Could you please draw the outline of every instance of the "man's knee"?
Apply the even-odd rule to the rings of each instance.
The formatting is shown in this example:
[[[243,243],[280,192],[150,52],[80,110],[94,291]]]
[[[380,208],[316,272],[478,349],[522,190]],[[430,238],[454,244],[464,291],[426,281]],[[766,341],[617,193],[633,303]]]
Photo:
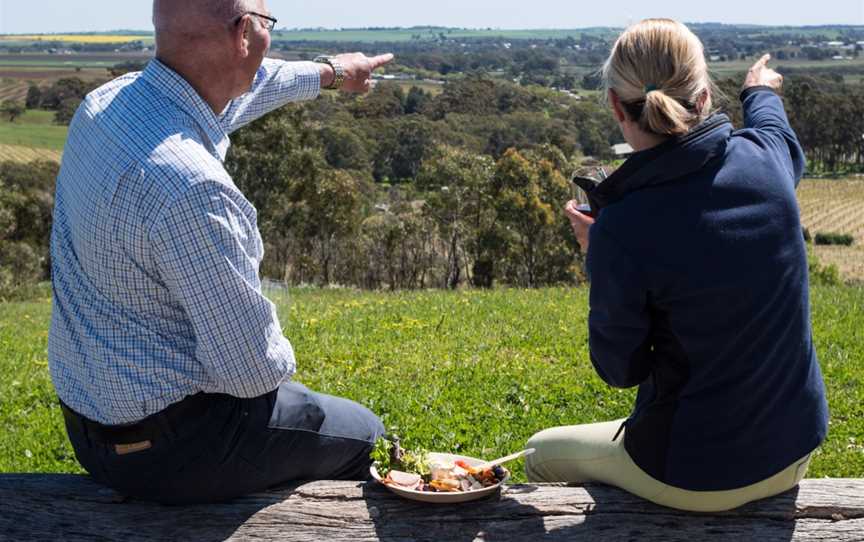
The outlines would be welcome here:
[[[346,398],[320,393],[316,393],[316,399],[323,409],[325,417],[320,432],[328,436],[341,437],[367,441],[372,445],[377,439],[385,434],[385,429],[379,417],[368,408],[357,402]]]

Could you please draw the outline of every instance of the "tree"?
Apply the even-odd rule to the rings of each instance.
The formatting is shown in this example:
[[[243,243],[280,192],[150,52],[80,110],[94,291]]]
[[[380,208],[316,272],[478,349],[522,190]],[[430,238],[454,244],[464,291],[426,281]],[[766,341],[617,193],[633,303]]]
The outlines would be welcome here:
[[[35,85],[31,85],[28,89],[25,105],[27,109],[37,109],[41,107],[42,103],[42,92],[40,88]]]
[[[44,90],[42,96],[42,106],[46,108],[55,110],[59,108],[64,100],[73,98],[79,100],[83,100],[87,93],[100,84],[97,82],[85,82],[78,77],[68,78],[60,79],[50,87]]]
[[[364,211],[363,193],[368,191],[363,186],[365,180],[344,170],[329,170],[323,171],[316,185],[305,185],[294,193],[300,198],[307,213],[305,224],[305,236],[313,241],[313,248],[319,261],[322,285],[332,284],[332,270],[339,243],[352,236],[357,230],[361,222]]]
[[[373,175],[377,181],[396,182],[403,182],[415,179],[423,161],[434,145],[436,126],[423,116],[413,115],[394,119],[363,124],[362,128],[367,135],[367,141],[374,142],[373,163]]]
[[[116,64],[111,68],[107,68],[108,74],[115,78],[126,74],[126,73],[142,71],[146,67],[146,63],[132,60],[117,64]]]
[[[372,92],[366,96],[358,99],[353,109],[355,117],[360,118],[390,118],[399,116],[404,113],[404,106],[405,96],[401,87],[391,83],[383,83],[375,86]]]
[[[26,110],[23,104],[16,101],[6,100],[0,106],[0,113],[9,119],[9,122],[14,123]]]
[[[443,93],[434,98],[428,109],[428,113],[432,119],[442,119],[448,114],[453,113],[476,114],[494,114],[497,110],[494,98],[496,92],[495,83],[490,79],[479,76],[472,76],[464,79],[449,82],[444,88]]]
[[[474,275],[479,271],[475,285],[491,286],[494,275],[493,256],[481,241],[494,225],[494,206],[492,202],[492,186],[493,162],[489,157],[446,146],[438,146],[424,163],[417,179],[417,188],[426,193],[426,211],[434,221],[445,244],[448,266],[445,286],[454,290],[461,283],[463,268],[471,268]]]
[[[82,99],[71,97],[63,100],[57,107],[54,118],[54,123],[60,125],[69,125],[74,117],[75,113],[82,102]]]
[[[416,86],[412,86],[409,91],[405,100],[404,112],[406,115],[415,114],[423,112],[426,103],[431,99],[431,95],[420,88]]]
[[[321,130],[320,134],[324,147],[325,158],[330,166],[339,169],[354,169],[358,170],[366,168],[369,160],[369,154],[362,138],[349,128],[340,126],[326,126]]]
[[[58,172],[58,165],[52,162],[32,162],[28,164],[12,162],[0,162],[0,297],[5,297],[21,287],[49,278],[49,239],[52,221],[54,181]]]
[[[496,165],[494,178],[497,221],[503,228],[503,235],[507,248],[505,275],[512,283],[532,287],[574,280],[573,260],[576,253],[572,236],[567,234],[565,218],[560,210],[569,195],[569,184],[555,165],[554,161],[566,162],[559,152],[550,146],[539,153],[529,152],[524,155],[513,149],[506,152]],[[553,161],[543,155],[559,155]]]

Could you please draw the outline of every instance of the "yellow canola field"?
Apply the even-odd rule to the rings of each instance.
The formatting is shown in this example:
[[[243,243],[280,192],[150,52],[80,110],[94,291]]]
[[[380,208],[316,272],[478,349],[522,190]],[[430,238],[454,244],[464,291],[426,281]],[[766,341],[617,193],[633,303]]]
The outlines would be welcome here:
[[[44,35],[0,35],[0,41],[38,41],[80,43],[127,43],[137,41],[149,41],[152,39],[148,36],[116,35],[78,35],[72,34],[68,35],[56,34],[46,34]]]

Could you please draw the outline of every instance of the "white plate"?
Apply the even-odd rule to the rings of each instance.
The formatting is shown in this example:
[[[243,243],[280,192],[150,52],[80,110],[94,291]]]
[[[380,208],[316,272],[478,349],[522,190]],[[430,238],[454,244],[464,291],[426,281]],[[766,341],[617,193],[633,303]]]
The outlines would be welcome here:
[[[382,483],[382,478],[373,465],[369,471],[374,479],[396,494],[405,498],[422,502],[448,504],[458,503],[476,500],[491,496],[499,491],[510,475],[509,471],[505,469],[505,477],[497,484],[477,490],[454,492],[435,492],[419,491]],[[429,459],[450,462],[462,460],[472,466],[481,464],[485,461],[476,458],[444,453],[429,453]]]

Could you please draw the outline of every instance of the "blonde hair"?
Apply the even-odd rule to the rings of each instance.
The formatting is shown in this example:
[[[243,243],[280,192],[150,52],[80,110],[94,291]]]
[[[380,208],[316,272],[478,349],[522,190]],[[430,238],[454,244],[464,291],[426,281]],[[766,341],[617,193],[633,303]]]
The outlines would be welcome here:
[[[619,97],[629,118],[634,121],[645,131],[661,135],[675,136],[684,134],[705,119],[711,111],[711,97],[714,86],[709,75],[701,41],[684,25],[671,19],[647,19],[628,28],[617,40],[603,68],[603,79],[607,96],[610,89]]]

